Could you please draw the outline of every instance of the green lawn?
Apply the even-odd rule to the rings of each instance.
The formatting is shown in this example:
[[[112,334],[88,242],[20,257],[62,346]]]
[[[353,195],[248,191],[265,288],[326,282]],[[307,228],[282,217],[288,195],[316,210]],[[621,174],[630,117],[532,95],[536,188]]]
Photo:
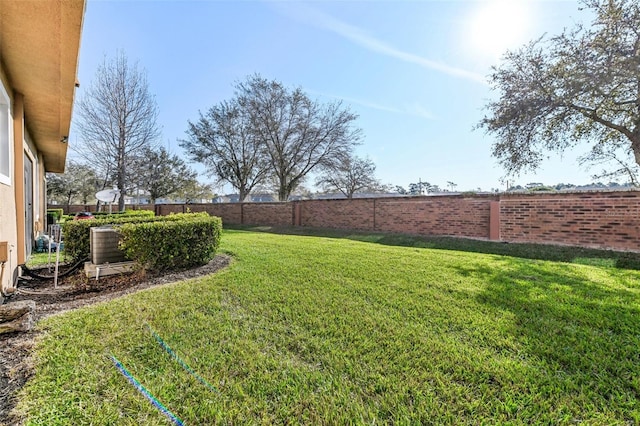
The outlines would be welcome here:
[[[22,393],[20,408],[28,413],[27,424],[164,425],[171,424],[124,379],[108,357],[113,353],[148,390],[188,425],[233,424],[399,424],[564,423],[617,424],[640,423],[640,272],[619,269],[447,250],[392,246],[339,238],[312,237],[226,230],[220,248],[236,259],[230,268],[214,276],[151,289],[112,302],[50,318],[39,325],[44,334],[37,351],[37,373]],[[150,325],[195,371],[220,391],[211,391],[183,369],[156,342],[146,325]]]
[[[30,255],[26,264],[28,268],[29,267],[36,268],[49,265],[55,265],[57,253],[53,251],[49,254],[48,252],[40,253],[34,252]],[[62,249],[59,258],[60,263],[65,263],[70,260]]]

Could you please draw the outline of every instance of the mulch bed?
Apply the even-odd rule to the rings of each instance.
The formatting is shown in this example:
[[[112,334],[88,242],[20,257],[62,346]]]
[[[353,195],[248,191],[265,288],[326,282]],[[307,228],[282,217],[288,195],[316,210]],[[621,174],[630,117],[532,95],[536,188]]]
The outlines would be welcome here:
[[[110,300],[154,286],[212,274],[229,265],[232,259],[225,255],[219,255],[206,265],[179,271],[159,274],[144,273],[138,272],[126,275],[103,277],[98,280],[86,278],[82,270],[61,280],[55,289],[52,280],[27,282],[18,287],[18,292],[10,297],[5,303],[21,300],[32,300],[36,302],[35,322],[51,315]],[[22,424],[22,420],[11,413],[17,402],[17,393],[34,373],[33,364],[31,357],[38,332],[38,330],[26,333],[15,333],[0,335],[0,425],[10,426]]]

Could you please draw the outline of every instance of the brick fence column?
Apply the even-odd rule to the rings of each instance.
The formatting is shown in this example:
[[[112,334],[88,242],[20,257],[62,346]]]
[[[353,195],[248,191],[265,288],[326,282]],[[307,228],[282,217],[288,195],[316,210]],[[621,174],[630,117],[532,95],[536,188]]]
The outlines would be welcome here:
[[[300,202],[297,202],[293,203],[293,226],[301,226],[301,204]]]
[[[489,239],[492,240],[496,240],[496,241],[500,240],[500,201],[490,201],[490,209],[489,232]]]

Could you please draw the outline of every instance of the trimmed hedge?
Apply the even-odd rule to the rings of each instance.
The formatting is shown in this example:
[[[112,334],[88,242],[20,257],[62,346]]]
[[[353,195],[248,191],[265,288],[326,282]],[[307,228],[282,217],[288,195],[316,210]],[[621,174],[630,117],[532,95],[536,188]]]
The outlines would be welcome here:
[[[90,252],[90,228],[95,227],[109,225],[119,225],[129,223],[159,222],[195,219],[201,217],[211,217],[205,212],[199,213],[183,213],[157,217],[145,215],[139,216],[112,217],[81,220],[69,220],[64,223],[63,230],[65,249],[65,253],[70,256],[75,260],[83,259],[88,257]]]
[[[213,259],[219,244],[222,228],[222,218],[207,215],[207,217],[198,216],[194,218],[179,220],[124,224],[119,229],[121,236],[120,246],[127,258],[134,260],[140,264],[146,269],[157,270],[176,269],[206,264]]]
[[[154,211],[148,210],[124,210],[126,211],[108,212],[92,212],[93,216],[100,219],[108,217],[120,218],[125,217],[138,217],[142,216],[147,217],[151,216],[151,217],[155,216]]]

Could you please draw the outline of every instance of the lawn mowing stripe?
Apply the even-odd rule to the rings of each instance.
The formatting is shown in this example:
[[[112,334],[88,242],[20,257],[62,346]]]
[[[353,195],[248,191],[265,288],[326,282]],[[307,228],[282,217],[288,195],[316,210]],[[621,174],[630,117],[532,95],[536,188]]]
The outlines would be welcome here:
[[[114,355],[110,355],[110,357],[116,367],[139,392],[143,394],[156,408],[172,422],[176,425],[180,426],[184,426],[183,422],[165,406],[158,400],[135,378]]]
[[[194,371],[186,362],[182,360],[164,340],[147,324],[147,327],[153,336],[163,349],[174,359],[182,366],[182,368],[188,372],[202,384],[212,391],[218,393],[220,393],[216,387],[212,385]]]

